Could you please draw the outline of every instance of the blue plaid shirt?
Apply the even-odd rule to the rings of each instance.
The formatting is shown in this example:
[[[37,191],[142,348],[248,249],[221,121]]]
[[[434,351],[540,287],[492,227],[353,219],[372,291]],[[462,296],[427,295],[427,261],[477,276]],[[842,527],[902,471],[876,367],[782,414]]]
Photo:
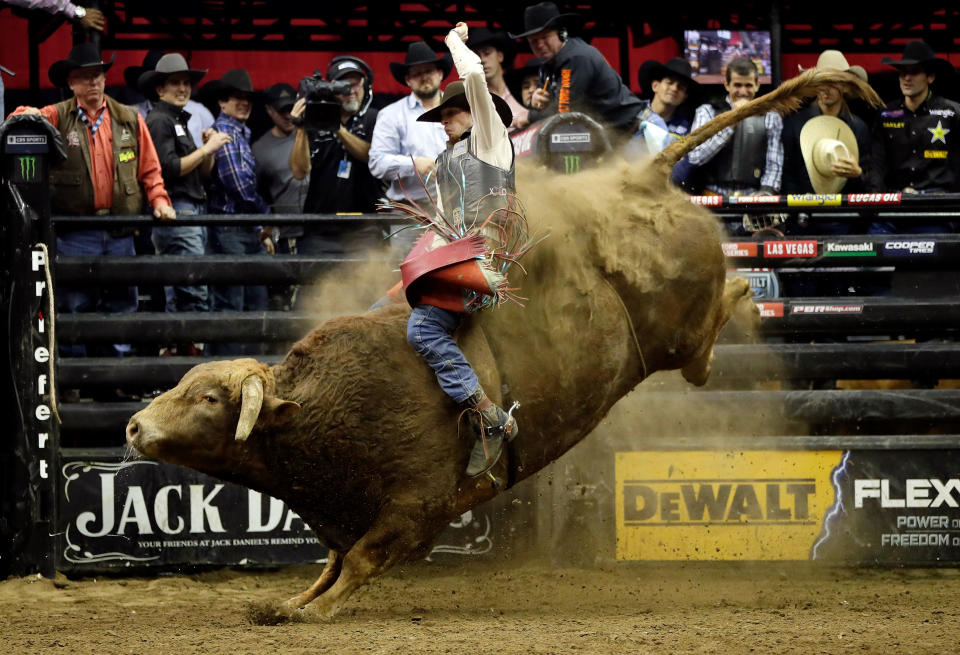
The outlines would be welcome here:
[[[781,139],[783,124],[782,116],[775,112],[768,112],[765,116],[765,126],[767,137],[767,146],[764,172],[759,185],[776,191],[780,191],[783,166],[783,145]],[[729,127],[722,130],[688,154],[689,161],[696,166],[702,166],[711,160],[728,144],[734,133],[734,127]],[[699,106],[696,111],[691,132],[713,119],[717,113],[711,104],[707,103]],[[735,193],[757,193],[758,188],[737,185],[723,186],[707,185],[708,190],[724,195],[731,195]],[[730,104],[729,95],[725,101]]]
[[[250,145],[250,129],[240,121],[222,112],[214,123],[213,128],[229,135],[233,140],[220,148],[215,154],[215,165],[208,205],[211,213],[238,214],[268,213],[268,206],[257,191],[256,163]]]

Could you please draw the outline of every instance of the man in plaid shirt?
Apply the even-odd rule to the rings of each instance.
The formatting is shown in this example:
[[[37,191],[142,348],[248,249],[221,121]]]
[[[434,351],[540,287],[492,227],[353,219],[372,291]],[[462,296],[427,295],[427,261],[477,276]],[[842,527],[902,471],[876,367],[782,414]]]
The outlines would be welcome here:
[[[255,94],[249,74],[246,70],[232,69],[213,84],[212,92],[217,94],[221,112],[214,124],[213,129],[227,134],[232,140],[217,150],[208,204],[210,214],[268,214],[268,206],[257,191],[256,163],[250,145],[250,129],[244,124],[250,115]],[[209,233],[208,250],[215,254],[257,254],[265,251],[273,255],[274,250],[269,231],[260,227],[245,225],[232,226],[212,226]],[[262,285],[218,285],[211,288],[211,311],[265,311],[268,306],[267,289]],[[254,354],[242,344],[212,344],[212,354],[223,355]]]
[[[698,168],[708,192],[724,195],[778,194],[781,184],[783,161],[783,148],[781,140],[783,125],[781,116],[774,111],[764,115],[751,117],[722,131],[689,153],[689,162]],[[746,57],[737,57],[730,61],[725,72],[727,96],[714,102],[701,105],[697,108],[691,132],[721,113],[739,107],[753,99],[759,87],[759,74],[753,61]]]

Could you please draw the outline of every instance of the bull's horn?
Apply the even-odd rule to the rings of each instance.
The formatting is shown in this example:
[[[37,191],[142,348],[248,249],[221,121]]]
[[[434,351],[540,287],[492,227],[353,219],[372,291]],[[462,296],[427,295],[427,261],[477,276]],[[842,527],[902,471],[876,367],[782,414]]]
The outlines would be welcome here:
[[[259,416],[264,396],[263,381],[256,375],[250,375],[243,380],[241,389],[242,397],[241,409],[235,435],[236,441],[245,441],[249,436]]]

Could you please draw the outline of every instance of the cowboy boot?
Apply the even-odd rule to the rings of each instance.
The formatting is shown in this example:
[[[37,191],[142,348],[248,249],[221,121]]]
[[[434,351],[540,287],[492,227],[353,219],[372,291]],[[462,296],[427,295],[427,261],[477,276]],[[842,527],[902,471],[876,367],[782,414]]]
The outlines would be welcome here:
[[[519,432],[516,419],[491,401],[481,387],[464,402],[467,407],[477,437],[471,453],[466,473],[469,477],[476,477],[489,471],[497,462],[502,454],[504,439],[512,440]]]

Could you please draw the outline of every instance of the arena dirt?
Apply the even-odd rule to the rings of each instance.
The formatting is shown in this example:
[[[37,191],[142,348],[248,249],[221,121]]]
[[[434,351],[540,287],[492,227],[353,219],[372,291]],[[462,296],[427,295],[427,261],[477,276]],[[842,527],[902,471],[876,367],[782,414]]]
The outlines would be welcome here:
[[[498,564],[459,561],[452,563],[424,562],[401,567],[358,592],[334,622],[326,623],[307,615],[303,621],[271,626],[255,625],[248,617],[252,605],[280,601],[312,582],[320,567],[299,567],[267,573],[224,571],[150,578],[42,579],[31,577],[0,582],[3,653],[257,654],[262,653],[506,653],[936,653],[951,652],[960,638],[960,611],[955,602],[960,575],[953,569],[896,570],[831,568],[804,564],[614,564],[599,570],[555,568],[533,562]]]

